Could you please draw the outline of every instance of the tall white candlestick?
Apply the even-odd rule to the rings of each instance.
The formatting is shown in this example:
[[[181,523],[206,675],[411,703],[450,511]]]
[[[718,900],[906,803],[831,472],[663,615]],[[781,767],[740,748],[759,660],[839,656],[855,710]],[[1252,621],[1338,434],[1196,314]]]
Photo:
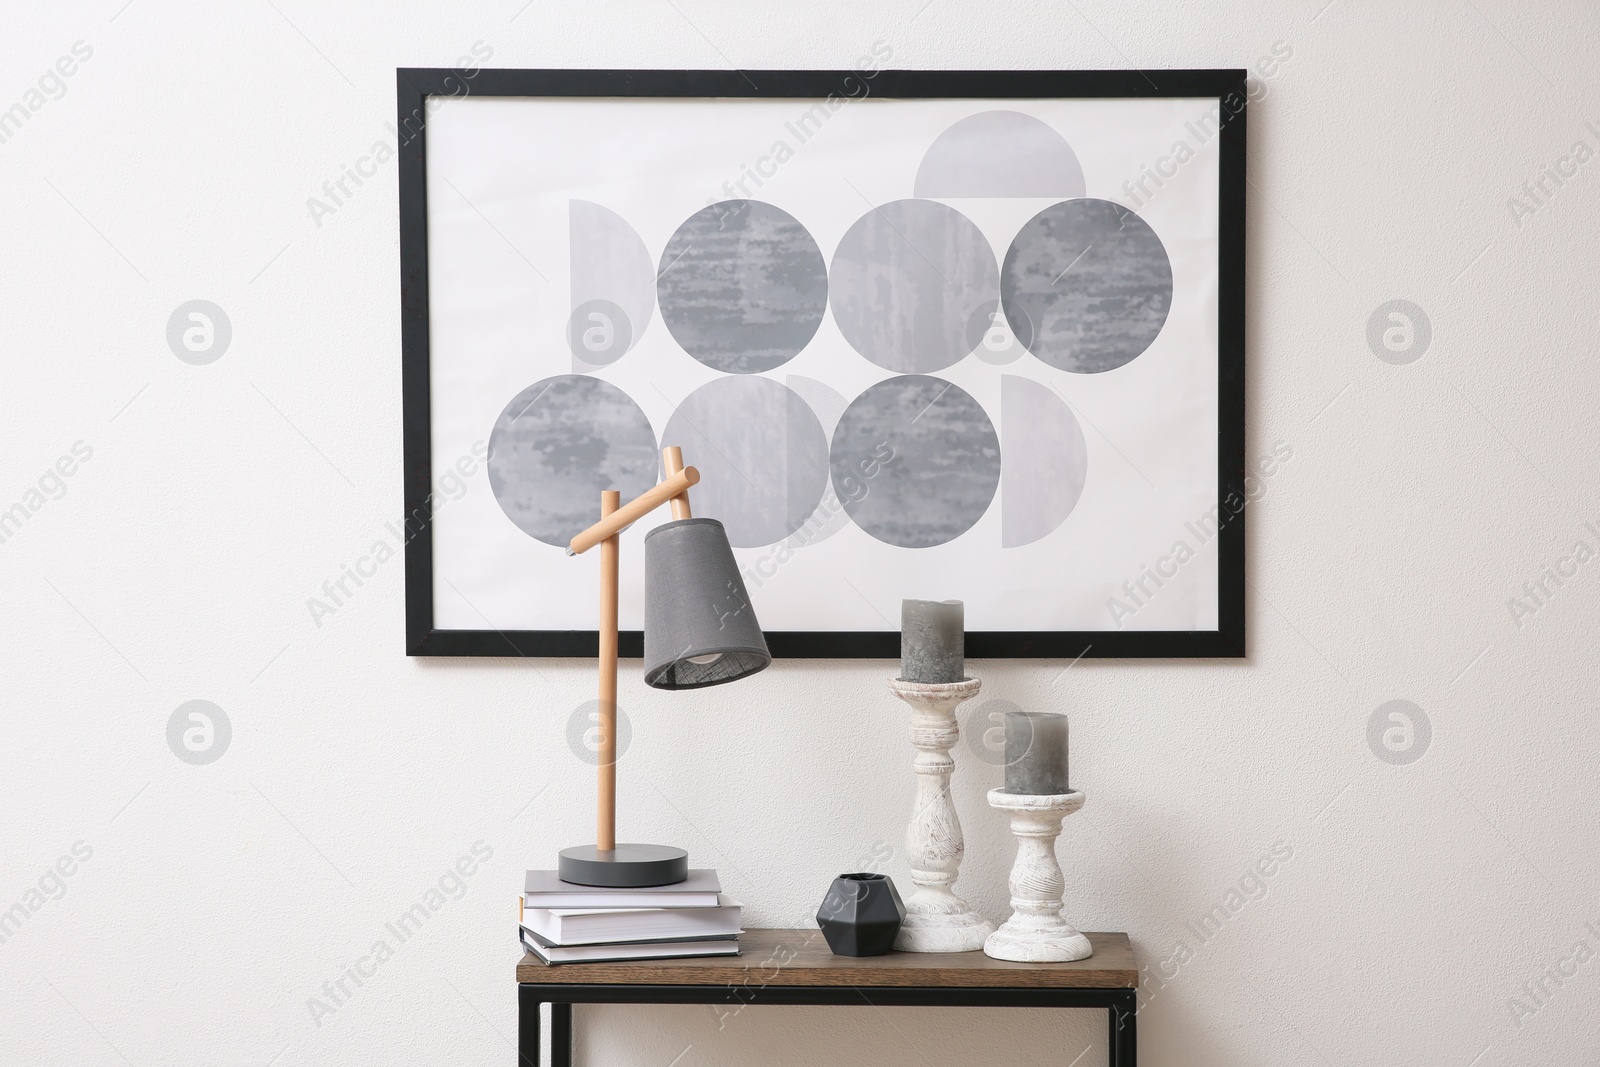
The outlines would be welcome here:
[[[955,765],[949,752],[960,736],[954,708],[978,692],[982,683],[976,679],[940,684],[919,684],[891,678],[889,688],[913,709],[911,730],[917,786],[913,812],[906,836],[907,856],[915,889],[904,899],[907,914],[895,943],[896,950],[920,952],[959,952],[980,949],[996,926],[972,910],[953,890],[964,851],[962,829],[950,794],[950,777]]]

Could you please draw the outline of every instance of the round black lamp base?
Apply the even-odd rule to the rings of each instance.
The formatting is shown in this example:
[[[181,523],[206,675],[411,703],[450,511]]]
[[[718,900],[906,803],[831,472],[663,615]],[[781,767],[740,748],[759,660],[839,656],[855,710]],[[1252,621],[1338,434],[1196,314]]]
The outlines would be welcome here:
[[[686,851],[677,847],[634,843],[618,843],[615,849],[603,851],[592,845],[575,846],[560,850],[558,872],[561,881],[582,885],[615,888],[648,887],[672,884],[684,881],[688,876],[688,860]]]

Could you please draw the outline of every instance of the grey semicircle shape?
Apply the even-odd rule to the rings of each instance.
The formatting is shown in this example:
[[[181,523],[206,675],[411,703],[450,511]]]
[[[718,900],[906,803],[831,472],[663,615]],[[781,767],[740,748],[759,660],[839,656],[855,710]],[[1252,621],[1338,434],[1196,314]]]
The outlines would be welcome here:
[[[811,515],[788,539],[789,547],[797,549],[821,542],[850,526],[850,521],[829,477],[821,499]],[[831,440],[834,430],[848,406],[848,400],[829,385],[812,378],[796,375],[786,375],[783,380],[785,385],[809,406],[818,419],[826,440]]]
[[[653,317],[656,299],[655,264],[644,241],[622,216],[598,203],[575,199],[569,201],[570,292],[568,342],[573,354],[573,372],[583,372],[614,362],[635,346]]]
[[[1006,459],[1001,472],[1001,532],[1003,548],[1017,548],[1040,540],[1055,531],[1075,509],[1086,483],[1087,455],[1083,431],[1069,405],[1045,383],[1017,375],[1001,375],[1001,429]]]
[[[970,115],[953,124],[937,137],[924,155],[915,178],[914,196],[940,199],[975,197],[1008,198],[1035,197],[1058,199],[1084,197],[1086,188],[1081,165],[1070,144],[1053,128],[1038,118],[1014,110],[993,110]]]

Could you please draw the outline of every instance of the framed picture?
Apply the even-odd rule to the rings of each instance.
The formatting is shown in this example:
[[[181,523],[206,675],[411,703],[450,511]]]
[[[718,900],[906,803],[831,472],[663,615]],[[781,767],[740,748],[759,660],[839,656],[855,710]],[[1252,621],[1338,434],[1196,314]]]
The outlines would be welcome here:
[[[964,600],[969,657],[1239,657],[1244,649],[1244,427],[1245,71],[943,72],[886,69],[893,53],[881,44],[853,70],[840,72],[407,69],[398,70],[408,651],[412,655],[593,656],[595,559],[567,555],[566,541],[597,518],[602,488],[633,497],[660,477],[659,448],[673,443],[701,473],[692,507],[724,523],[774,656],[895,657],[901,598]],[[670,520],[665,508],[622,537],[622,655],[641,653],[644,527]]]

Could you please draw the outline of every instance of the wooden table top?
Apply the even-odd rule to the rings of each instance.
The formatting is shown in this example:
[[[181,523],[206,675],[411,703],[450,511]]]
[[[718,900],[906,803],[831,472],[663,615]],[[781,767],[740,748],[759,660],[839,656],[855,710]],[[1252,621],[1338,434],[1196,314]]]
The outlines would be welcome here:
[[[993,959],[978,951],[962,953],[894,953],[884,956],[855,958],[833,955],[818,929],[752,929],[741,934],[741,956],[548,965],[526,953],[515,970],[519,984],[719,985],[747,983],[751,985],[892,987],[1135,988],[1139,975],[1126,933],[1086,933],[1095,952],[1088,960],[1060,963],[1018,963]]]

